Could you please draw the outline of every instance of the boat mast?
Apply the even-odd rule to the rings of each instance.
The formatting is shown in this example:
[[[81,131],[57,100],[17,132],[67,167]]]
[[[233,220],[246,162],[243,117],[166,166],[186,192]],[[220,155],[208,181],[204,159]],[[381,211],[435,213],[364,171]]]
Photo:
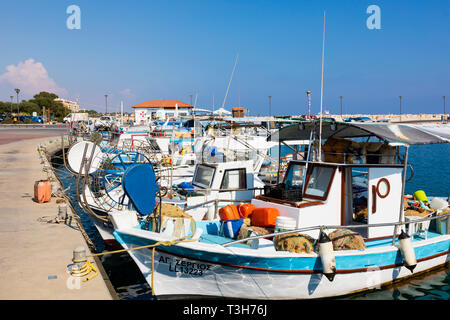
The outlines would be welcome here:
[[[318,161],[322,161],[321,150],[322,136],[321,138],[322,132],[322,119],[323,99],[323,84],[324,64],[324,55],[325,35],[325,22],[326,12],[324,9],[324,13],[323,32],[323,39],[322,58],[322,65],[321,84],[321,92],[320,111],[320,119],[319,138],[319,155],[318,153],[319,158]]]
[[[239,56],[239,54],[237,54],[235,62],[231,75],[226,92],[222,106],[222,110],[223,109],[226,101],[229,90],[231,83],[235,70],[235,68],[236,68]]]

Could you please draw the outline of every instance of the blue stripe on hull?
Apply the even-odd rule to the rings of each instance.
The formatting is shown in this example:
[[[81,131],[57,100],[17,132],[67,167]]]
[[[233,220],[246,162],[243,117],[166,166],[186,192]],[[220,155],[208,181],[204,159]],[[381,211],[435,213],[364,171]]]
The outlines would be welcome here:
[[[182,247],[174,245],[169,247],[161,246],[157,249],[175,255],[208,262],[235,266],[286,272],[307,272],[322,271],[322,266],[321,260],[318,256],[304,257],[279,257],[274,258],[260,257],[244,256],[203,251]],[[352,270],[363,269],[371,267],[380,267],[396,265],[401,265],[403,261],[400,250],[387,252],[344,256],[335,256],[337,270]],[[419,260],[441,253],[450,251],[450,239],[415,248],[416,259]],[[132,244],[136,246],[154,245],[155,241],[145,239],[115,231],[114,234],[119,243]]]

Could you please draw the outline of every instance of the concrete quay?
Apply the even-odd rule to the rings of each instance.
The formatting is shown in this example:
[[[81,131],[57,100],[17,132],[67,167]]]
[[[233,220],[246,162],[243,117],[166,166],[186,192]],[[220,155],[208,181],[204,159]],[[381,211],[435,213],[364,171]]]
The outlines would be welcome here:
[[[91,253],[86,241],[76,223],[67,224],[61,223],[57,224],[44,222],[39,218],[48,217],[56,217],[58,213],[58,205],[54,196],[49,203],[39,204],[33,200],[35,181],[47,179],[48,175],[43,170],[43,166],[37,149],[40,144],[46,144],[51,147],[56,148],[61,146],[61,137],[56,136],[44,138],[41,136],[37,138],[30,135],[24,141],[22,136],[15,138],[21,140],[7,143],[0,146],[0,300],[111,300],[116,299],[115,293],[97,260],[90,260],[99,272],[92,280],[85,282],[80,281],[69,274],[67,267],[72,263],[73,251],[76,247],[82,246],[86,248],[87,255]],[[70,213],[70,205],[67,212]]]

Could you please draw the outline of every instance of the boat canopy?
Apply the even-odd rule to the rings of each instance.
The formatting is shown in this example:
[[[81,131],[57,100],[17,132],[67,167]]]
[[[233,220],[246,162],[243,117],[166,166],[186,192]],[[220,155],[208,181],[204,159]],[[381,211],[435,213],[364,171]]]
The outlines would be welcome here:
[[[350,123],[344,122],[322,121],[322,139],[327,139],[331,137],[348,138],[369,137],[374,136],[392,145],[396,143],[410,145],[437,144],[450,142],[450,125],[444,124],[429,124],[423,125],[415,124],[393,123],[372,123],[354,122]],[[311,135],[311,131],[316,130],[317,136],[319,133],[319,120],[299,122],[282,128],[268,137],[268,141],[310,140]]]

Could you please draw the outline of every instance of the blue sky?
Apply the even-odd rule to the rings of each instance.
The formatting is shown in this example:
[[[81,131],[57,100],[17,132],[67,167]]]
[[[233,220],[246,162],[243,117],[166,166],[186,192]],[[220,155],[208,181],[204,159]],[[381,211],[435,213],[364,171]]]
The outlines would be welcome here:
[[[189,103],[191,93],[199,106],[210,108],[214,97],[216,109],[222,105],[236,55],[239,59],[225,106],[229,109],[240,102],[254,115],[268,115],[268,95],[272,96],[272,115],[303,114],[307,112],[306,90],[312,91],[312,112],[317,113],[320,107],[320,97],[323,13],[326,9],[324,96],[324,110],[340,113],[339,95],[343,96],[344,113],[399,113],[399,95],[403,95],[402,108],[404,113],[439,113],[443,111],[443,95],[449,96],[450,70],[449,48],[450,20],[450,1],[364,1],[360,0],[320,1],[174,0],[143,1],[17,0],[0,2],[1,43],[0,58],[0,100],[9,101],[15,87],[22,87],[21,99],[31,99],[33,90],[48,89],[57,92],[61,97],[74,100],[78,98],[82,107],[103,111],[105,104],[104,94],[108,94],[108,110],[117,110],[122,100],[127,111],[134,104],[153,99],[178,99]],[[73,3],[81,8],[81,30],[68,30],[66,8]],[[378,5],[381,10],[381,30],[369,30],[365,22],[371,15],[365,12],[369,5]]]

